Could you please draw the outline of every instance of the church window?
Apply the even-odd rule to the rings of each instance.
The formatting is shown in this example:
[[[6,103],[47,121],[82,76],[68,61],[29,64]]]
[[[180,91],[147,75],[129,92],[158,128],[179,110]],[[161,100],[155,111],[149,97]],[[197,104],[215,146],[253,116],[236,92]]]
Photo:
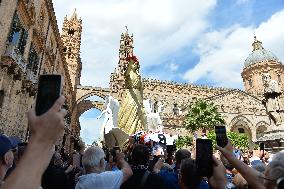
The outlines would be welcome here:
[[[24,29],[24,28],[21,23],[19,18],[17,12],[16,12],[13,19],[12,25],[8,39],[8,43],[12,45],[17,47],[20,53],[23,55],[24,53],[25,48],[27,39],[28,37],[28,31]]]
[[[2,108],[4,100],[4,90],[0,90],[0,108]]]
[[[29,55],[27,68],[31,70],[32,71],[34,75],[36,75],[38,71],[38,67],[39,59],[38,55],[35,49],[33,44],[31,44]]]
[[[252,79],[249,79],[248,82],[250,87],[252,87]]]
[[[70,46],[68,49],[68,58],[70,58],[72,53],[72,50]]]
[[[68,33],[67,31],[68,35],[73,36],[75,32],[76,31],[72,28],[73,29],[68,29]]]
[[[238,132],[241,133],[245,133],[244,128],[238,128]]]
[[[65,120],[67,124],[70,124],[71,122],[71,117],[69,113],[67,113],[66,117],[65,115]],[[68,107],[67,104],[65,109],[68,110]]]
[[[153,106],[153,112],[156,113],[158,112],[158,101],[155,101],[155,102]]]
[[[173,111],[174,115],[178,115],[179,111],[179,109],[177,103],[175,103],[173,109]]]

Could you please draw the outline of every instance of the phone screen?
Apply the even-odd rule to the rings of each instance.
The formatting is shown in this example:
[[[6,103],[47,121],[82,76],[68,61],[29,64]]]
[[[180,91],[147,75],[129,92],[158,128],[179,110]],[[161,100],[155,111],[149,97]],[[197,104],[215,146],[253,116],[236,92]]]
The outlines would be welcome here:
[[[221,147],[225,147],[227,144],[228,143],[228,139],[226,133],[226,127],[224,126],[215,126],[216,139],[217,145]]]
[[[196,162],[198,174],[205,177],[210,178],[213,172],[213,162],[212,157],[213,155],[212,140],[208,139],[197,139],[196,142]]]
[[[264,143],[260,143],[259,146],[260,146],[260,150],[263,151],[264,151],[265,147]]]
[[[262,141],[259,145],[260,147],[261,157],[264,157],[265,149],[265,145]]]
[[[36,115],[41,115],[48,111],[53,105],[56,100],[60,97],[61,89],[61,75],[41,75],[39,79],[38,90],[36,102]]]

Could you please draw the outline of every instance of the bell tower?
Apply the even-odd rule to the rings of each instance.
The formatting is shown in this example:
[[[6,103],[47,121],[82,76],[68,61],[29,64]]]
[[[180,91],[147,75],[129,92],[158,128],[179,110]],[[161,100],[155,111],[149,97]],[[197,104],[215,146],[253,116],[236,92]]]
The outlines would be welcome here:
[[[80,17],[78,20],[77,16],[76,9],[75,9],[70,19],[68,20],[67,16],[65,16],[63,24],[62,33],[61,38],[63,43],[64,49],[63,49],[67,64],[73,90],[75,90],[76,86],[80,84],[80,80],[81,74],[82,65],[80,55],[81,36],[82,30],[82,21]]]
[[[110,82],[110,87],[112,91],[113,92],[117,92],[124,88],[125,80],[124,76],[124,72],[127,66],[126,64],[127,64],[126,58],[130,56],[133,56],[133,48],[134,50],[133,43],[133,34],[129,35],[127,25],[126,28],[126,32],[121,34],[120,44],[119,51],[119,59],[118,66],[115,68],[114,73],[111,73]]]

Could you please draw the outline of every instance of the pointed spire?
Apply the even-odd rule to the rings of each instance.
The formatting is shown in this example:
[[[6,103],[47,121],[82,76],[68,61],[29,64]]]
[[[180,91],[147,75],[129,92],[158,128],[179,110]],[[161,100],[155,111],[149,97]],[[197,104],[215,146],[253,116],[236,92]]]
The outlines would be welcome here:
[[[75,19],[77,20],[77,16],[76,7],[71,17],[71,21],[73,19]]]
[[[129,27],[125,26],[126,30],[124,34],[123,32],[121,35],[120,44],[119,53],[119,57],[120,59],[124,59],[129,56],[132,56],[133,54],[133,33],[131,37],[130,37],[128,32],[128,28]]]
[[[255,34],[254,37],[254,42],[252,43],[253,49],[253,51],[264,49],[262,45],[262,42],[258,40],[257,39]]]

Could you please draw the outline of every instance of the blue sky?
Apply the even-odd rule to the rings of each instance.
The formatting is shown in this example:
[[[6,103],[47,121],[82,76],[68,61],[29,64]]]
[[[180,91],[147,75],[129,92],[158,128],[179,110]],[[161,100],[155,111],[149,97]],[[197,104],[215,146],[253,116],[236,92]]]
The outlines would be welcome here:
[[[83,21],[83,29],[81,51],[83,66],[81,81],[82,85],[108,87],[110,73],[114,70],[118,61],[118,52],[120,36],[125,30],[125,25],[129,27],[129,32],[134,34],[134,53],[139,57],[142,76],[164,80],[171,80],[184,83],[191,83],[202,85],[218,86],[243,89],[242,80],[240,74],[243,68],[243,63],[252,50],[251,45],[254,33],[263,42],[263,46],[274,53],[280,60],[284,61],[284,0],[169,0],[53,0],[59,27],[61,28],[64,16],[70,17],[76,7],[78,15]],[[93,109],[84,113],[80,118],[81,128],[81,136],[87,144],[98,138],[100,128],[103,120],[96,119],[100,111]]]

